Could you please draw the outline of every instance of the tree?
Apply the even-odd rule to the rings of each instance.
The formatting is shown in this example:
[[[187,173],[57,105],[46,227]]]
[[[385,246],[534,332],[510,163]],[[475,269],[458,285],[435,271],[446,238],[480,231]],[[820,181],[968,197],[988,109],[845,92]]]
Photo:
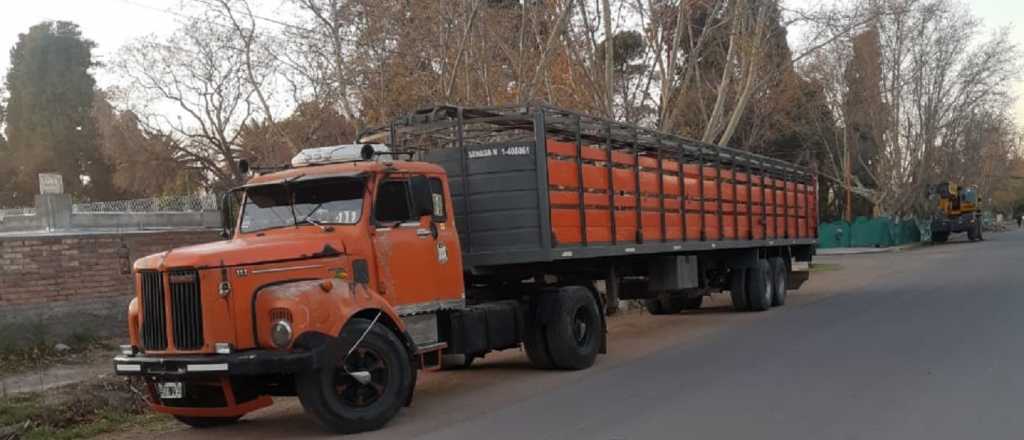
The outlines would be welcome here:
[[[991,171],[982,170],[983,164],[1009,160],[1008,142],[993,143],[993,133],[1014,133],[1012,124],[992,125],[996,121],[1006,120],[1010,84],[1019,73],[1018,48],[1010,42],[1005,30],[983,39],[979,36],[980,24],[962,5],[951,0],[869,0],[851,7],[876,11],[857,38],[838,39],[825,46],[802,70],[825,86],[829,104],[837,118],[838,134],[823,124],[820,137],[828,146],[826,165],[821,174],[869,201],[882,214],[901,216],[916,214],[925,217],[931,205],[925,200],[926,184],[951,180],[979,185]],[[844,182],[843,174],[851,175],[850,183]]]
[[[344,144],[352,142],[357,131],[352,121],[345,117],[333,105],[316,102],[305,102],[296,107],[289,117],[279,120],[272,128],[268,121],[252,121],[242,128],[239,139],[239,145],[249,153],[254,164],[264,166],[287,163],[302,148]]]
[[[41,172],[57,172],[62,175],[66,192],[78,198],[91,199],[106,199],[116,195],[110,180],[110,168],[99,153],[96,128],[91,116],[95,82],[89,71],[94,65],[91,53],[96,44],[83,38],[76,23],[47,21],[31,27],[28,33],[21,34],[11,53],[11,66],[6,77],[6,86],[10,94],[7,107],[6,128],[10,161],[13,165],[13,182],[6,199],[13,203],[28,205],[37,191],[37,174]]]
[[[223,189],[241,183],[245,178],[239,169],[238,159],[248,157],[238,144],[240,128],[253,119],[260,107],[245,58],[234,43],[235,31],[210,17],[198,17],[186,23],[172,35],[162,40],[150,37],[135,40],[121,49],[114,63],[116,71],[126,79],[126,100],[146,131],[169,140],[166,144],[173,150],[173,157],[189,168],[199,170],[205,186]],[[263,69],[262,65],[251,68]]]
[[[3,133],[6,119],[6,108],[5,104],[6,98],[6,92],[0,83],[0,176],[4,176],[0,181],[0,207],[5,207],[13,204],[11,197],[13,190],[11,187],[13,185],[14,159],[8,145],[6,138]]]
[[[194,169],[190,168],[188,163],[179,159],[174,153],[177,148],[174,139],[160,133],[147,132],[141,125],[138,116],[131,111],[119,111],[108,101],[106,93],[99,92],[96,96],[92,114],[100,136],[101,151],[106,161],[113,166],[111,179],[116,188],[127,197],[142,198],[165,194],[191,193],[197,189],[201,180]]]

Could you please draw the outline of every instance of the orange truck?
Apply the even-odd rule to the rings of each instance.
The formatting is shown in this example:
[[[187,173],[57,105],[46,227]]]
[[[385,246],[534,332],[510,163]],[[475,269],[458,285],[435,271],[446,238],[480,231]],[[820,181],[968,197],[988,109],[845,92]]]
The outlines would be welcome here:
[[[607,349],[605,315],[608,299],[642,299],[653,314],[671,314],[699,307],[705,295],[728,292],[736,309],[760,311],[784,304],[786,292],[805,282],[816,242],[817,190],[815,175],[792,164],[741,151],[706,144],[551,107],[471,108],[444,106],[417,111],[384,127],[360,133],[356,144],[303,150],[286,166],[256,172],[247,183],[224,196],[224,241],[175,249],[139,259],[134,265],[136,295],[128,307],[130,342],[114,360],[115,373],[144,379],[151,407],[197,428],[233,423],[246,413],[271,404],[272,396],[298,396],[304,409],[331,431],[349,433],[381,428],[412,400],[418,372],[439,369],[452,358],[465,365],[491,351],[523,347],[530,362],[540,369],[586,369]]]

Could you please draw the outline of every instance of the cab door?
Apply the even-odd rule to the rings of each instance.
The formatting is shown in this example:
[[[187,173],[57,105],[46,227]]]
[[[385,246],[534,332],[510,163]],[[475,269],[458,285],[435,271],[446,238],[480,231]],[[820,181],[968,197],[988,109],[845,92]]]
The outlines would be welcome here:
[[[373,208],[374,236],[373,240],[377,261],[379,291],[402,313],[412,313],[449,306],[448,301],[462,298],[461,269],[457,261],[453,261],[452,252],[458,253],[457,240],[454,249],[450,247],[452,228],[444,223],[448,217],[432,212],[422,216],[416,216],[412,181],[419,179],[419,185],[429,185],[426,176],[405,175],[385,178],[378,184]],[[440,207],[432,200],[432,211],[445,208],[443,192]],[[457,281],[451,277],[453,266],[458,274]]]

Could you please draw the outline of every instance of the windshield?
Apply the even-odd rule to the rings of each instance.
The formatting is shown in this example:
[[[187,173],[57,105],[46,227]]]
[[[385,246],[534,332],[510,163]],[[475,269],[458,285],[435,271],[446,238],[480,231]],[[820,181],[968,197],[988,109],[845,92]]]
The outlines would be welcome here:
[[[361,219],[363,194],[365,185],[362,179],[348,177],[316,180],[251,187],[246,190],[241,223],[241,232],[249,232],[294,225],[355,224]],[[294,216],[292,205],[294,199]]]

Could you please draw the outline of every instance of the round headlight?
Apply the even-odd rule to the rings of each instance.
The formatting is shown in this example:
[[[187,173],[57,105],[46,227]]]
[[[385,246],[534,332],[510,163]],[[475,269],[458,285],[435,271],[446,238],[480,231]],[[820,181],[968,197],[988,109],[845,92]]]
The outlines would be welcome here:
[[[291,325],[286,321],[280,320],[274,322],[271,326],[271,342],[278,348],[285,348],[290,342],[293,335]]]

